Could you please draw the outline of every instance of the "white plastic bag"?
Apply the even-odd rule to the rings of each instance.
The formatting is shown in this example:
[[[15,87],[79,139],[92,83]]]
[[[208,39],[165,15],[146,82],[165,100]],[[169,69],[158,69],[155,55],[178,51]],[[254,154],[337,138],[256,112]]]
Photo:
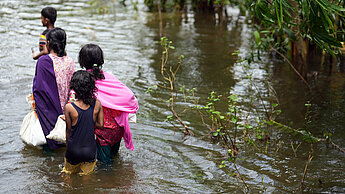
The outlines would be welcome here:
[[[20,133],[19,133],[22,140],[26,143],[33,146],[37,146],[41,145],[46,144],[46,139],[45,137],[39,121],[34,111],[29,112],[24,118],[21,126]]]
[[[66,143],[66,123],[61,117],[64,115],[59,115],[59,116],[56,123],[54,128],[46,137],[53,140],[64,143]]]

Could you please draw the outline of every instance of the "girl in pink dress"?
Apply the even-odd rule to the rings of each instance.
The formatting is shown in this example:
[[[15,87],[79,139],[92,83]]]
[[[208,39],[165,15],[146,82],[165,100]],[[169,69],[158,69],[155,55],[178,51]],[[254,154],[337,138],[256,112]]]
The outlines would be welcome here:
[[[104,115],[104,129],[95,129],[97,150],[97,159],[102,162],[109,162],[113,161],[113,157],[117,154],[120,144],[122,138],[124,138],[126,148],[127,148],[133,151],[134,148],[130,128],[128,122],[128,117],[129,113],[135,113],[139,109],[137,100],[132,91],[112,74],[105,72],[101,70],[104,62],[103,53],[102,49],[98,45],[92,44],[87,44],[80,50],[78,59],[81,67],[93,73],[96,81],[96,86],[98,89],[97,98],[102,104]]]

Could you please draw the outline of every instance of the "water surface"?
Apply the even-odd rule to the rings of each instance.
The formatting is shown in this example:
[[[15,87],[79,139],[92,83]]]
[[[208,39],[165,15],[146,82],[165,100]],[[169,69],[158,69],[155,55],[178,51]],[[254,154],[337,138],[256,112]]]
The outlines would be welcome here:
[[[185,136],[163,121],[168,114],[165,104],[155,96],[145,92],[150,87],[161,82],[160,72],[159,27],[158,15],[147,12],[141,1],[137,13],[130,4],[126,7],[116,4],[110,8],[110,14],[100,15],[88,8],[86,1],[76,0],[52,1],[39,1],[1,0],[0,5],[0,129],[1,135],[0,140],[0,188],[3,193],[38,193],[42,192],[55,193],[133,192],[138,193],[210,193],[242,191],[244,185],[238,180],[217,167],[226,155],[226,150],[209,140],[207,129],[200,124],[200,119],[194,113],[187,114],[187,119],[196,136]],[[53,151],[32,148],[23,144],[18,135],[22,120],[31,108],[26,104],[25,97],[31,91],[36,62],[31,59],[31,47],[37,47],[39,34],[44,30],[40,21],[40,9],[49,4],[58,10],[58,18],[55,26],[65,29],[68,36],[67,52],[76,62],[79,49],[86,43],[95,43],[101,46],[105,55],[104,70],[112,73],[133,90],[139,101],[138,123],[131,125],[135,150],[132,152],[121,145],[119,156],[113,165],[107,166],[97,165],[95,174],[86,177],[72,176],[68,179],[60,178],[60,172],[63,166],[64,149]],[[235,63],[237,58],[230,54],[239,49],[244,57],[250,50],[251,29],[246,18],[239,15],[238,9],[229,9],[230,18],[227,25],[218,24],[212,17],[200,14],[163,14],[165,35],[173,41],[176,48],[172,56],[185,55],[185,60],[177,81],[187,88],[197,88],[196,94],[204,101],[211,90],[224,94],[235,93],[244,98],[250,96],[243,69]],[[345,148],[344,73],[340,68],[333,68],[330,74],[327,68],[319,65],[315,61],[314,70],[319,72],[318,79],[312,83],[317,89],[312,92],[307,92],[303,84],[288,66],[277,59],[265,57],[261,62],[252,64],[250,70],[254,75],[257,84],[265,92],[264,81],[270,77],[278,93],[283,112],[279,120],[284,123],[294,122],[296,127],[302,127],[305,110],[304,105],[308,99],[313,105],[312,133],[320,137],[324,131],[333,132],[333,141]],[[295,158],[290,143],[298,143],[298,138],[278,133],[282,136],[280,152],[261,153],[250,147],[244,148],[239,154],[238,167],[254,193],[265,187],[270,192],[298,192],[309,149],[309,144],[302,144]],[[307,174],[306,183],[313,192],[345,192],[345,155],[322,144],[314,145],[315,153]],[[168,93],[162,93],[160,97],[166,97]]]

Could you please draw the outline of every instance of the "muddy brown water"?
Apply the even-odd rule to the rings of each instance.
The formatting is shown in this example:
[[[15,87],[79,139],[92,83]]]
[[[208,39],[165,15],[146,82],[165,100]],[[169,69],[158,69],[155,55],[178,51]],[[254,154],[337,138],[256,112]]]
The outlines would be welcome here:
[[[147,12],[143,3],[139,2],[139,12],[135,11],[130,4],[126,7],[115,3],[110,9],[110,14],[99,15],[88,8],[87,1],[75,0],[54,1],[16,0],[0,0],[0,150],[0,183],[1,193],[156,193],[227,193],[243,191],[243,184],[218,167],[227,151],[207,138],[208,131],[200,123],[200,119],[194,114],[187,114],[187,122],[195,132],[195,136],[185,136],[163,121],[169,113],[162,102],[155,96],[145,92],[147,88],[156,84],[161,80],[160,75],[159,27],[158,16]],[[82,45],[90,42],[101,45],[105,55],[105,70],[111,72],[131,88],[138,98],[140,106],[137,123],[131,125],[135,151],[126,150],[122,142],[119,155],[113,165],[103,166],[98,163],[95,173],[87,177],[72,176],[68,179],[64,179],[59,176],[63,163],[64,150],[53,151],[32,148],[23,144],[18,135],[22,120],[30,109],[25,100],[25,96],[30,93],[35,69],[35,61],[31,59],[31,47],[37,48],[39,34],[44,30],[40,21],[40,10],[47,5],[55,7],[59,11],[56,26],[64,28],[68,36],[67,52],[76,62],[78,52]],[[229,8],[230,18],[227,25],[220,25],[208,16],[200,14],[163,14],[165,35],[173,41],[176,48],[174,55],[184,54],[185,58],[178,82],[188,88],[197,88],[197,96],[204,100],[211,90],[224,94],[235,93],[244,98],[249,97],[247,81],[242,68],[235,63],[237,59],[231,53],[239,49],[244,56],[251,50],[251,29],[245,16],[240,16],[237,9]],[[309,93],[289,67],[277,59],[264,56],[262,61],[251,64],[250,69],[258,86],[265,90],[263,82],[269,77],[277,91],[283,113],[277,119],[286,124],[292,121],[297,128],[303,126],[306,100],[310,100],[312,104],[312,118],[311,131],[317,136],[321,136],[325,130],[333,133],[333,141],[345,148],[345,76],[342,63],[337,64],[330,70],[315,60],[312,70],[318,72],[317,79],[313,79],[313,86],[318,88]],[[298,138],[279,132],[275,132],[282,142],[279,152],[260,153],[251,148],[245,148],[239,153],[238,168],[254,194],[265,188],[267,193],[298,192],[308,154],[309,145],[302,143],[297,152],[297,158],[292,151],[290,143],[298,144]],[[314,148],[315,152],[305,181],[311,192],[345,192],[345,154],[318,143]],[[166,97],[167,93],[162,93],[160,97]],[[272,150],[278,146],[272,144]]]

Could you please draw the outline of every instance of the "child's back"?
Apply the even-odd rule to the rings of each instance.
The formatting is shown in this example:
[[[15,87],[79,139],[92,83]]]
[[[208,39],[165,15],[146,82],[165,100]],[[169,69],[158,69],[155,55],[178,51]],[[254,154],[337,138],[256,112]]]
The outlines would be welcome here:
[[[73,74],[71,82],[71,87],[75,92],[77,100],[65,106],[66,134],[67,149],[65,156],[65,162],[63,171],[69,174],[82,171],[78,174],[85,175],[93,172],[96,162],[96,156],[95,127],[103,128],[104,122],[104,117],[101,102],[95,99],[95,90],[96,92],[95,82],[93,76],[90,72],[79,70]]]
[[[77,112],[77,119],[72,117],[72,121],[76,121],[76,124],[71,126],[71,130],[67,144],[67,148],[65,156],[67,161],[71,164],[75,165],[81,162],[91,162],[95,161],[96,151],[96,145],[94,132],[95,124],[93,117],[94,110],[95,106],[90,106],[86,110],[79,108],[76,104],[72,102],[72,107],[70,107],[71,115],[75,115]]]

